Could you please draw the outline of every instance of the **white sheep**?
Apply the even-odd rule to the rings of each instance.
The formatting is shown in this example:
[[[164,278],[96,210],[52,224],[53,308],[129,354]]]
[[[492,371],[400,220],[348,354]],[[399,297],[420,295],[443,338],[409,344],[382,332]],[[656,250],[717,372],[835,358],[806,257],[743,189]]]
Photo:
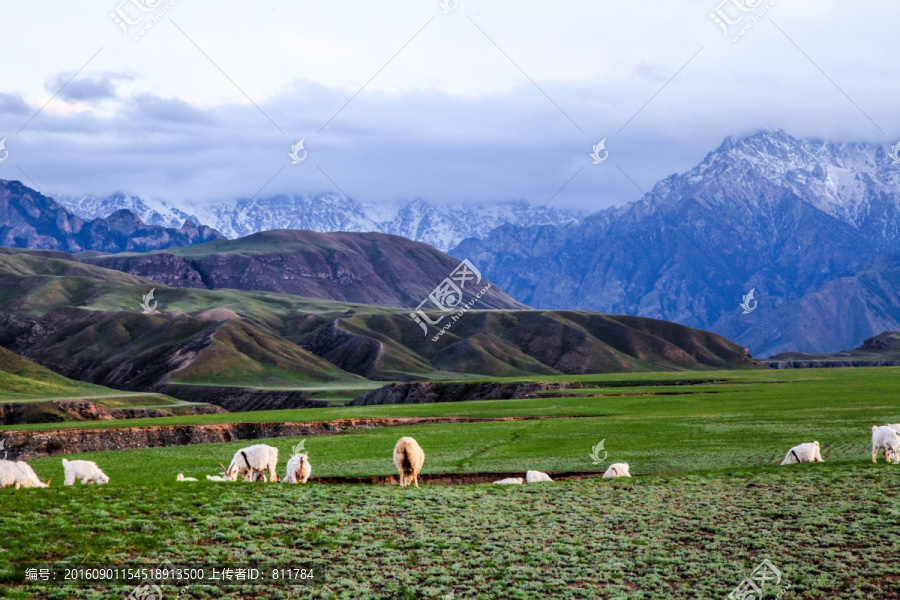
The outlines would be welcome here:
[[[538,471],[530,470],[526,472],[526,479],[525,477],[527,483],[546,482],[552,482],[552,479],[545,473]]]
[[[604,478],[631,477],[628,463],[613,463],[607,470],[602,477]]]
[[[195,482],[199,481],[195,478],[191,477],[185,477],[182,472],[177,474],[176,481],[179,482]]]
[[[872,426],[872,462],[876,464],[878,451],[882,449],[885,460],[889,463],[896,462],[900,462],[900,434],[890,426]]]
[[[276,470],[278,459],[278,449],[264,444],[258,444],[239,449],[235,454],[228,468],[224,469],[226,478],[234,482],[240,474],[244,481],[253,481],[257,472],[263,475],[263,481],[267,481],[264,475],[268,474],[269,480],[274,482],[278,481]]]
[[[36,487],[41,488],[48,487],[48,484],[42,483],[33,470],[28,464],[22,461],[16,461],[0,460],[0,488],[13,487],[16,489]]]
[[[287,464],[287,470],[285,478],[281,481],[284,483],[306,483],[311,475],[311,465],[306,453],[292,455]]]
[[[509,485],[522,484],[524,480],[520,477],[512,477],[492,482],[494,484],[505,485]]]
[[[99,468],[95,462],[82,460],[77,460],[69,461],[66,459],[62,459],[65,475],[64,486],[73,485],[76,480],[84,484],[94,483],[99,484],[104,484],[109,482],[109,477],[104,474]]]
[[[811,443],[802,443],[790,449],[785,458],[779,465],[784,465],[807,462],[824,462],[820,453],[820,446],[818,440]]]
[[[225,472],[220,473],[222,474],[216,476],[206,475],[206,479],[210,481],[219,482],[226,482],[230,480],[227,477]]]
[[[400,475],[400,487],[408,487],[411,482],[418,489],[418,475],[424,463],[425,455],[423,450],[414,438],[410,437],[402,437],[398,441],[394,449],[393,458]]]

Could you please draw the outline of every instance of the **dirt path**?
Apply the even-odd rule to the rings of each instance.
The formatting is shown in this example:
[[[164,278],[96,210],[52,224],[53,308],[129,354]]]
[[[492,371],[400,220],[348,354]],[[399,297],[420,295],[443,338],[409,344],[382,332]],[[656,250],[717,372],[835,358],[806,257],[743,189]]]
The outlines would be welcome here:
[[[511,477],[525,477],[525,471],[515,472],[487,472],[419,474],[419,485],[465,485],[489,483]],[[399,484],[398,476],[390,475],[388,476],[353,477],[340,476],[324,477],[311,477],[310,482],[330,484],[358,484],[395,485]],[[555,481],[601,478],[604,471],[563,471],[546,473]]]

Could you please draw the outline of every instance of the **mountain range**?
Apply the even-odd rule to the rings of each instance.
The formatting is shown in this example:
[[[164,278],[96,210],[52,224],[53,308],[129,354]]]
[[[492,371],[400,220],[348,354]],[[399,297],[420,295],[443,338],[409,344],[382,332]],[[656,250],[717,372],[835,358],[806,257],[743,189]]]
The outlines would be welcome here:
[[[142,220],[128,210],[117,210],[97,218],[85,220],[73,214],[54,200],[16,181],[0,180],[0,246],[59,250],[72,252],[89,251],[111,252],[140,251],[199,243],[221,238],[221,234],[211,228],[189,221],[176,228],[145,224]]]
[[[20,184],[5,182],[0,207],[12,216],[12,225],[0,225],[0,244],[54,249],[146,252],[277,228],[329,231],[384,231],[426,243],[469,261],[519,303],[542,309],[576,309],[670,320],[723,334],[763,357],[781,352],[832,352],[853,346],[882,331],[900,329],[900,163],[881,145],[803,140],[780,131],[766,130],[742,137],[729,137],[694,168],[659,181],[641,199],[583,217],[574,213],[534,208],[525,203],[438,207],[417,199],[393,211],[330,193],[314,197],[286,196],[179,207],[120,194],[104,198],[60,199],[84,218]],[[242,271],[235,265],[240,252],[226,252],[228,265],[219,279],[216,265],[198,256],[186,258],[187,249],[149,256],[100,257],[97,262],[174,285],[227,286],[301,293],[310,288],[276,281],[277,256],[265,257],[268,282],[259,285],[261,274]],[[371,298],[338,298],[408,307],[408,299],[388,298],[388,291]],[[182,282],[164,265],[150,262],[176,260]],[[242,273],[257,284],[235,280]],[[317,298],[335,292],[321,289]],[[263,268],[256,254],[254,268]]]
[[[179,207],[165,201],[152,201],[130,194],[116,193],[105,197],[85,196],[55,196],[66,209],[84,219],[99,219],[121,210],[128,210],[147,224],[171,228],[181,227],[186,221],[209,226],[231,239],[271,230],[290,229],[320,232],[379,232],[402,236],[411,240],[424,242],[442,251],[447,251],[468,237],[484,237],[492,230],[504,224],[529,225],[564,225],[576,223],[584,214],[578,211],[532,206],[524,201],[506,201],[491,203],[476,203],[453,206],[438,206],[418,198],[397,207],[388,207],[365,203],[337,194],[322,194],[314,196],[286,195],[193,205],[189,204]]]
[[[517,300],[541,309],[567,308],[631,314],[670,320],[719,333],[747,347],[757,356],[789,351],[826,352],[851,347],[870,336],[900,326],[900,167],[882,145],[845,144],[797,139],[781,131],[764,131],[743,138],[729,137],[692,170],[663,179],[639,200],[592,214],[576,225],[502,226],[485,238],[465,240],[450,253],[468,259]]]

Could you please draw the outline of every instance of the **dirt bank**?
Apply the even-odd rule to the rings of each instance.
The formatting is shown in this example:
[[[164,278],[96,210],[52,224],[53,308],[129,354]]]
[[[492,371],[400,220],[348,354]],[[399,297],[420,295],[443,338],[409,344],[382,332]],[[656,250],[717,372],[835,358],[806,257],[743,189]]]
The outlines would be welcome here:
[[[217,406],[183,406],[171,410],[150,408],[114,409],[104,407],[87,400],[76,400],[72,401],[56,401],[21,403],[8,403],[0,404],[0,425],[11,425],[77,421],[115,420],[151,417],[167,417],[179,415],[224,413],[228,412]]]
[[[392,384],[368,392],[356,398],[350,404],[354,406],[394,404],[418,404],[425,403],[528,398],[540,391],[579,389],[586,387],[583,383],[576,382],[566,383],[503,383],[499,382],[469,383],[423,382]]]
[[[306,436],[337,433],[348,430],[450,423],[495,422],[532,420],[554,417],[515,417],[490,419],[450,417],[424,418],[344,419],[329,421],[301,423],[239,423],[95,428],[69,428],[50,431],[0,431],[0,437],[6,440],[5,448],[9,453],[10,460],[104,450],[116,450],[226,442],[295,436]]]
[[[165,394],[186,401],[207,403],[219,406],[230,412],[237,412],[309,408],[323,408],[331,406],[329,402],[311,399],[307,393],[302,391],[218,386],[175,384],[168,384],[159,391]]]
[[[419,474],[419,485],[465,485],[490,483],[511,477],[525,477],[525,471],[515,472],[487,472]],[[363,484],[386,485],[399,485],[399,480],[397,476],[388,476],[354,477],[310,477],[311,482],[331,484]],[[569,471],[565,472],[547,472],[554,481],[576,480],[602,477],[604,471]]]
[[[786,360],[781,360],[777,361],[763,361],[769,368],[780,369],[825,368],[879,367],[900,366],[900,361],[896,360],[798,360],[794,361]]]

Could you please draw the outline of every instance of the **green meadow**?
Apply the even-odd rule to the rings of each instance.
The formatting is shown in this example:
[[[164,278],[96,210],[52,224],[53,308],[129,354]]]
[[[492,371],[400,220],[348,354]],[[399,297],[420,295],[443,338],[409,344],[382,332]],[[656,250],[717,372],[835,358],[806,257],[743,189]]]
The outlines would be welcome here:
[[[260,561],[270,563],[320,565],[321,576],[313,587],[275,585],[228,589],[200,585],[178,590],[193,598],[725,598],[765,557],[781,570],[784,581],[765,597],[798,598],[900,598],[900,573],[895,564],[900,545],[900,467],[870,460],[871,425],[900,422],[900,368],[607,375],[564,379],[584,383],[583,389],[544,393],[534,399],[298,410],[104,422],[97,426],[248,421],[320,421],[341,418],[418,416],[499,417],[548,417],[543,419],[422,425],[358,430],[304,438],[315,476],[393,475],[392,447],[401,435],[413,435],[426,451],[424,473],[603,471],[612,462],[629,462],[632,480],[594,479],[519,486],[429,485],[407,490],[385,485],[309,483],[305,485],[215,483],[204,480],[250,441],[88,453],[67,457],[95,460],[111,479],[109,485],[63,487],[60,457],[29,459],[41,479],[53,478],[50,489],[0,490],[0,571],[19,562],[47,560],[110,564],[168,559],[177,564]],[[69,598],[122,598],[131,590],[121,586],[35,587],[11,580],[0,594],[10,597]],[[818,439],[826,463],[777,466],[792,445]],[[260,440],[280,448],[280,474],[297,437]],[[602,463],[596,465],[589,452],[603,439]],[[174,483],[178,472],[201,479],[196,483]],[[52,429],[45,425],[5,429]]]

